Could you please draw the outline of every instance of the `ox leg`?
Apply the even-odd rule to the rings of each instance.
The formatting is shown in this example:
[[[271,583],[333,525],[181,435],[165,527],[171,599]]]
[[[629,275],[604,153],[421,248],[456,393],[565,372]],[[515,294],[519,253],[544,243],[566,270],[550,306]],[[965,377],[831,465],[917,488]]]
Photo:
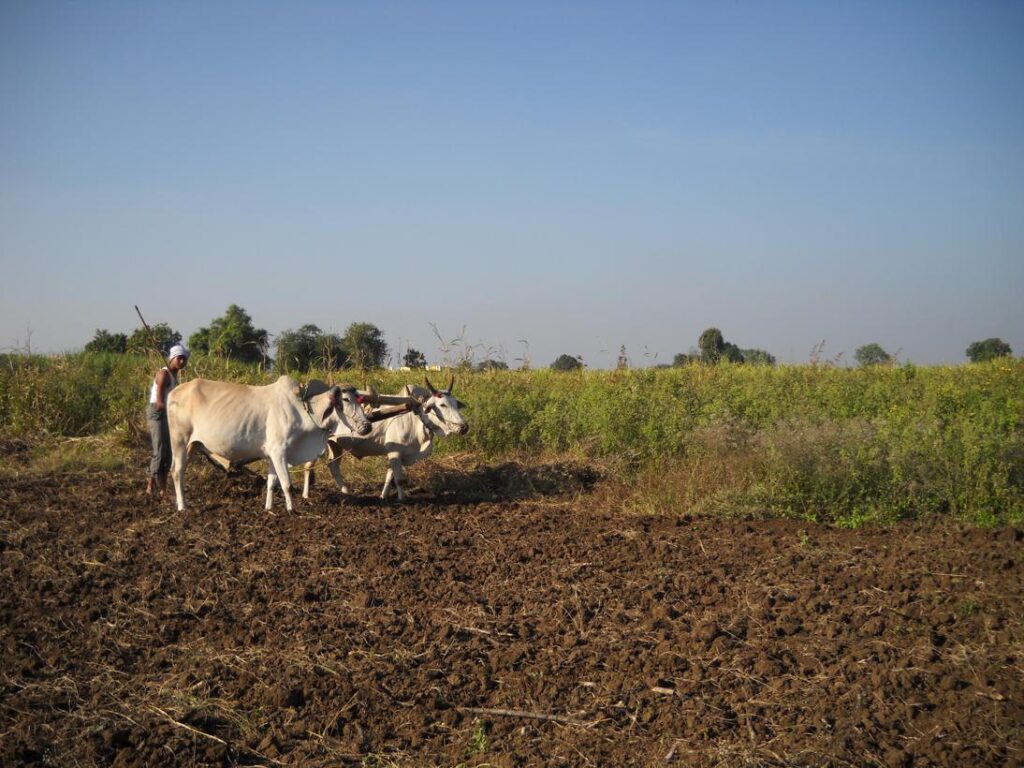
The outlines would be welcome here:
[[[402,459],[396,459],[396,467],[394,471],[395,479],[395,487],[398,501],[403,501],[405,497],[404,486],[405,476],[405,467],[401,460]]]
[[[343,478],[340,468],[341,450],[339,449],[336,454],[333,448],[329,448],[329,458],[328,467],[336,484],[339,488],[342,494],[347,495],[351,492]]]
[[[309,491],[311,486],[311,482],[313,478],[313,472],[314,462],[310,462],[304,465],[304,471],[303,484],[302,499],[309,499]]]
[[[382,499],[386,499],[393,487],[399,501],[404,500],[404,495],[401,484],[403,473],[400,454],[389,454],[389,467],[381,497]]]
[[[272,507],[273,490],[277,477],[271,464],[271,468],[268,468],[267,483],[267,489],[265,511],[271,511]]]
[[[170,470],[175,490],[177,508],[179,512],[184,511],[185,507],[185,502],[183,490],[183,477],[188,458],[188,444],[186,439],[176,436],[172,436],[172,465]]]
[[[288,467],[284,454],[271,457],[272,469],[280,483],[282,492],[285,498],[286,511],[290,512],[294,510],[290,490],[290,479],[288,471]],[[270,500],[268,497],[268,503],[267,510],[270,511]]]

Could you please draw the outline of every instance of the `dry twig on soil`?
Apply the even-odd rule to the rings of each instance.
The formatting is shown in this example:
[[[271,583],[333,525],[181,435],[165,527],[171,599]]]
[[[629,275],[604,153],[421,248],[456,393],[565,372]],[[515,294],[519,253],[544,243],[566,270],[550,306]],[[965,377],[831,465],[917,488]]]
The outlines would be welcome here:
[[[585,727],[593,727],[597,721],[585,721],[569,716],[557,715],[533,711],[468,707],[460,707],[459,711],[473,714],[541,720]]]

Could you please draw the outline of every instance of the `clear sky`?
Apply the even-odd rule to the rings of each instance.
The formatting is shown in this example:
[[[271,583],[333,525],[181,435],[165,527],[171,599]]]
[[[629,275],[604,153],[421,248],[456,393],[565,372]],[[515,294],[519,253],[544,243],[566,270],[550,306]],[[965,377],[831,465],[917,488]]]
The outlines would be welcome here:
[[[611,367],[623,343],[634,365],[670,362],[712,325],[741,348],[765,348],[783,362],[803,362],[822,339],[829,358],[874,341],[918,364],[961,362],[968,343],[996,335],[1024,354],[1024,2],[444,2],[4,2],[0,3],[0,348],[26,344],[46,353],[81,348],[98,328],[130,333],[138,324],[133,305],[188,336],[236,303],[272,334],[308,323],[339,333],[356,320],[379,325],[393,349],[411,344],[437,363],[441,354],[430,324],[516,366],[525,349],[539,367],[568,352],[595,367]]]

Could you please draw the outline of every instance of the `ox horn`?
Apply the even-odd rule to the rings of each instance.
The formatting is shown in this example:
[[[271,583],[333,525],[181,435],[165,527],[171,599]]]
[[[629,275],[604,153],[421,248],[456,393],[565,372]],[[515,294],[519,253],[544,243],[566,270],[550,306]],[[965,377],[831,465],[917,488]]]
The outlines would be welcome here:
[[[448,390],[447,390],[450,395],[453,392],[454,380],[454,375],[451,375]]]
[[[430,390],[431,394],[437,393],[439,391],[432,384],[425,375],[425,383],[428,390]]]
[[[377,405],[379,401],[379,395],[376,389],[372,385],[364,384],[365,389],[356,390],[357,401],[361,404]]]

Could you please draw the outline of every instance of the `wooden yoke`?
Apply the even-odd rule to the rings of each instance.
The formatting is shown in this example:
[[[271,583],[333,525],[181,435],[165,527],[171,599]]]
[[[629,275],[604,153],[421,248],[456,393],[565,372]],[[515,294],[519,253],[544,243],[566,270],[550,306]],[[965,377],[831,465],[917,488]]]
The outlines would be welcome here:
[[[420,406],[419,402],[413,401],[414,402],[402,404],[403,405],[387,408],[376,408],[366,417],[371,423],[384,420],[396,416],[411,412],[415,412],[419,410]]]

